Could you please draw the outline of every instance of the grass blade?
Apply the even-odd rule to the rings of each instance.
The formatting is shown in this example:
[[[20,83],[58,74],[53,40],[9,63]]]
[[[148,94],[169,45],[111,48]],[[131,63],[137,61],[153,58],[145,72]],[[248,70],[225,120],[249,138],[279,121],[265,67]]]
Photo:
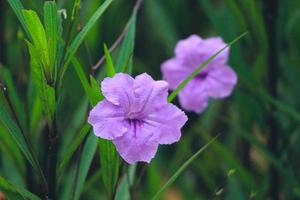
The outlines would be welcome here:
[[[111,141],[100,139],[99,142],[99,149],[101,166],[102,178],[105,187],[108,193],[108,197],[111,198],[114,192],[116,184],[118,179],[119,171],[119,156],[116,150],[114,145]]]
[[[58,23],[59,25],[58,18],[57,7],[55,2],[49,1],[44,3],[44,22],[47,39],[47,41],[49,49],[49,70],[51,74],[55,74],[56,57],[57,49],[57,44],[59,36],[58,29]],[[56,79],[53,76],[54,80]]]
[[[116,71],[119,72],[128,72],[130,75],[132,71],[132,57],[134,49],[135,38],[136,20],[136,14],[137,14],[136,10],[134,11],[133,12],[131,18],[128,24],[128,30],[127,35],[126,35],[122,44],[121,49],[118,56],[116,67]]]
[[[106,10],[112,2],[114,0],[106,0],[96,11],[92,16],[87,23],[83,28],[78,34],[73,41],[68,49],[65,60],[65,62],[60,72],[60,81],[61,81],[68,66],[80,45],[81,45],[84,39],[90,30],[93,26]]]
[[[22,133],[18,126],[14,121],[10,115],[2,105],[0,108],[0,120],[9,132],[14,140],[29,162],[42,179],[44,184],[47,188],[47,184],[45,180],[45,176],[44,176],[40,166],[36,157],[33,153],[32,149],[25,137]]]
[[[71,159],[76,150],[82,142],[86,136],[89,132],[91,127],[87,124],[85,124],[80,131],[79,135],[78,135],[69,147],[62,157],[62,160],[58,163],[60,163],[58,167],[58,172],[57,176],[59,177],[58,180],[60,180],[64,172],[65,168],[67,164]]]
[[[25,20],[23,16],[22,11],[24,8],[20,0],[8,0],[8,2],[12,8],[20,22],[28,37],[30,37],[30,35],[26,25]]]
[[[218,136],[214,138],[200,149],[184,163],[181,166],[173,175],[161,188],[154,196],[152,199],[153,200],[159,199],[160,195],[164,192],[166,188],[172,184],[177,178],[192,162],[205,150],[216,140]]]
[[[107,74],[109,77],[113,77],[115,74],[115,70],[113,62],[110,54],[108,49],[106,45],[104,43],[104,49],[106,61],[107,73]]]
[[[45,72],[45,77],[46,75],[47,80],[52,80],[52,76],[51,72],[49,68],[50,64],[49,53],[47,39],[45,30],[43,25],[41,22],[39,17],[35,11],[31,10],[23,10],[22,12],[25,20],[25,24],[29,33],[31,37],[32,43],[36,49],[39,56],[39,60],[40,60],[42,65]]]
[[[17,91],[16,85],[14,84],[13,77],[10,71],[5,67],[0,64],[0,77],[2,76],[7,88],[8,88],[8,94],[12,102],[13,106],[14,107],[19,121],[24,131],[27,133],[28,127],[26,123],[26,116],[25,107],[19,96],[19,95]]]
[[[12,184],[4,178],[1,175],[0,178],[0,188],[1,190],[20,194],[24,199],[37,200],[42,200],[39,197],[30,192],[25,189],[18,187],[17,186]]]
[[[122,179],[117,189],[116,196],[115,195],[115,200],[130,200],[129,181],[128,183],[128,174],[126,174]]]
[[[76,200],[78,200],[82,191],[88,172],[89,169],[92,162],[92,160],[95,154],[98,142],[98,139],[91,133],[88,138],[84,146],[82,154],[79,165],[79,170],[76,179],[75,183],[73,199]]]
[[[210,57],[204,62],[190,75],[184,80],[181,83],[173,92],[169,95],[168,100],[170,103],[177,95],[188,83],[190,81],[207,65],[215,58],[224,50],[229,47],[235,43],[247,34],[249,32],[245,32],[230,42],[228,44],[213,55]]]

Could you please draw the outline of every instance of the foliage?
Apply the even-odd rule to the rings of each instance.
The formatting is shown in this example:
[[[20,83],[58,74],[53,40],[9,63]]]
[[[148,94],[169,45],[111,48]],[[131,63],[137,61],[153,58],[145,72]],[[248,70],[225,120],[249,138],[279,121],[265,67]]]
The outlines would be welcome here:
[[[111,0],[72,1],[8,0],[0,3],[0,20],[2,27],[0,32],[0,198],[2,192],[7,199],[72,199],[176,199],[273,199],[300,199],[299,147],[300,119],[299,79],[300,73],[300,29],[298,25],[300,9],[300,2],[296,0],[285,1],[231,0],[198,0],[194,1],[172,0],[117,1]],[[207,110],[199,115],[188,113],[189,120],[183,131],[182,139],[172,146],[162,147],[150,165],[142,163],[127,165],[119,156],[112,142],[96,138],[87,120],[89,109],[103,99],[98,84],[107,76],[111,77],[117,72],[124,72],[135,75],[146,71],[157,79],[161,79],[160,63],[172,56],[176,41],[194,33],[204,37],[219,35],[230,45],[230,64],[238,74],[239,84],[231,97],[223,101],[212,100]],[[169,96],[169,101],[176,101],[176,95],[195,75],[219,53],[219,51],[205,62]],[[221,135],[216,139],[212,139],[216,135]]]

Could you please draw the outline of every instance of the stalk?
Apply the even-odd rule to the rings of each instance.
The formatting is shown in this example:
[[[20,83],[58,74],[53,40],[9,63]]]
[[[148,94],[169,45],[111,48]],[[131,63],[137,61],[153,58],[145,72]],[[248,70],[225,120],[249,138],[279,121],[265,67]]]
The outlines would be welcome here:
[[[278,59],[278,39],[277,22],[278,8],[279,0],[266,0],[264,5],[265,7],[265,22],[267,30],[268,36],[268,68],[268,85],[267,85],[270,96],[276,99],[278,97],[277,88],[278,78],[279,72]],[[274,155],[278,157],[279,153],[279,129],[278,122],[274,116],[275,111],[276,113],[276,108],[271,103],[268,118],[269,129],[268,146]],[[271,164],[270,168],[269,191],[269,197],[274,200],[279,200],[280,178],[276,169]]]

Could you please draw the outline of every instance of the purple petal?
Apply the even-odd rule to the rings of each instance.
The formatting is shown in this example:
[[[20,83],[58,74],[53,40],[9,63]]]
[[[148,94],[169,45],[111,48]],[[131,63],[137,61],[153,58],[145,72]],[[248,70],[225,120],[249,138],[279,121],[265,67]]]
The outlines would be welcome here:
[[[213,37],[203,40],[203,41],[200,46],[199,51],[200,54],[203,55],[202,62],[203,62],[213,55],[226,46],[226,44],[221,37]],[[229,55],[229,48],[225,48],[209,65],[217,65],[224,64],[228,61]],[[218,65],[217,67],[219,67]]]
[[[126,126],[124,124],[124,112],[122,108],[121,110],[121,107],[115,105],[106,100],[104,100],[100,102],[90,111],[88,121],[93,127],[94,133],[95,135],[104,139],[108,139],[110,140],[114,139],[123,135],[127,130]]]
[[[188,37],[188,38],[180,40],[177,44],[175,48],[175,53],[176,57],[177,57],[181,58],[191,54],[192,53],[196,52],[200,45],[201,45],[202,41],[202,40],[199,36],[195,35],[192,35]]]
[[[206,80],[206,83],[209,87],[209,96],[215,98],[223,98],[229,96],[237,83],[237,76],[235,72],[228,66],[222,66],[220,67],[210,71],[208,76]]]
[[[165,61],[161,66],[161,70],[163,75],[163,79],[167,81],[169,84],[169,88],[174,90],[175,89],[176,89],[179,84],[190,74],[191,74],[193,70],[190,68],[183,66],[183,64],[180,59],[176,58],[175,58]]]
[[[144,123],[136,122],[132,122],[127,124],[128,130],[122,137],[116,138],[113,142],[115,145],[117,150],[121,156],[127,163],[132,164],[139,161],[145,162],[149,163],[155,155],[157,151],[158,145],[157,141],[156,136],[153,131],[153,127],[148,125]]]
[[[207,107],[208,103],[208,95],[205,82],[194,78],[179,92],[179,100],[180,104],[184,109],[189,111],[193,111],[197,113],[201,113]]]
[[[167,104],[168,88],[168,83],[165,81],[154,81],[151,76],[145,73],[139,75],[135,78],[134,85],[134,93],[140,107],[138,111],[139,113],[144,115],[150,112],[153,108]]]
[[[134,99],[133,94],[133,89],[134,79],[127,74],[122,73],[118,73],[112,78],[106,78],[102,81],[101,85],[101,89],[103,94],[107,100],[115,105],[119,105],[126,109],[130,109],[131,105],[133,104],[132,100]]]
[[[181,136],[181,129],[188,119],[184,112],[171,103],[168,103],[168,104],[162,107],[158,110],[148,115],[146,119],[144,119],[145,123],[149,124],[149,125],[153,126],[155,134],[159,135],[158,136],[158,142],[161,144],[171,144],[175,142],[180,141],[179,140]]]
[[[189,37],[178,42],[175,49],[176,58],[180,58],[182,61],[182,67],[184,67],[188,66],[189,68],[196,69],[204,62],[213,55],[227,45],[224,42],[221,37],[213,37],[205,39],[201,39],[198,35],[193,35]],[[207,67],[214,67],[227,62],[229,54],[229,48],[225,48],[209,65],[208,63]]]

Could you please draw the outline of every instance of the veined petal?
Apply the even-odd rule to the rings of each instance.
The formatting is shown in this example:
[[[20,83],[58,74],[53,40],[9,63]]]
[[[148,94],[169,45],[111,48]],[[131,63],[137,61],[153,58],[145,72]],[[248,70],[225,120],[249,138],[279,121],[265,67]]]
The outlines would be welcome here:
[[[99,137],[110,140],[117,138],[123,135],[127,130],[127,129],[124,123],[124,113],[123,109],[119,106],[117,106],[106,100],[102,100],[104,101],[99,102],[90,112],[88,119],[88,121],[93,127],[94,134]]]
[[[158,146],[157,137],[153,131],[153,127],[141,122],[132,122],[127,124],[128,129],[126,133],[122,137],[116,138],[113,142],[115,145],[117,150],[121,156],[127,163],[132,164],[139,161],[150,163],[150,162],[155,155],[157,151]]]
[[[158,140],[159,144],[171,144],[175,142],[180,141],[179,140],[181,136],[181,129],[188,119],[184,112],[171,103],[169,103],[155,111],[155,112],[150,113],[143,121],[153,127],[154,131]]]
[[[115,105],[119,105],[123,107],[125,110],[129,110],[131,106],[133,103],[132,101],[134,97],[133,96],[133,89],[134,79],[127,74],[123,73],[118,73],[112,78],[106,78],[102,81],[101,85],[101,89],[103,94],[107,100]]]
[[[168,83],[165,81],[154,81],[151,76],[150,76],[144,72],[143,74],[136,76],[134,83],[134,93],[140,107],[138,111],[140,115],[144,115],[151,111],[153,108],[167,104],[168,88]]]
[[[229,96],[237,83],[237,76],[235,72],[228,66],[220,66],[220,67],[210,71],[208,77],[207,75],[206,83],[209,87],[209,91],[208,92],[210,97],[217,98],[223,98]]]

